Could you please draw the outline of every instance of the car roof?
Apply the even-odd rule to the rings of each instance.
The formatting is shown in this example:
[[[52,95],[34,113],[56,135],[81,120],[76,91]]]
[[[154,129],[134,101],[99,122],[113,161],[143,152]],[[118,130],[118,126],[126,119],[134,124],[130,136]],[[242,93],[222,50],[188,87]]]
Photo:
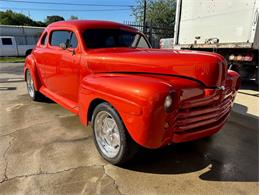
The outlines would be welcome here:
[[[118,28],[133,31],[139,31],[138,29],[131,27],[127,25],[122,24],[115,22],[110,21],[94,20],[71,20],[67,21],[61,21],[55,22],[49,25],[48,24],[48,28],[57,27],[70,27],[75,28],[79,30],[84,30],[90,28]]]

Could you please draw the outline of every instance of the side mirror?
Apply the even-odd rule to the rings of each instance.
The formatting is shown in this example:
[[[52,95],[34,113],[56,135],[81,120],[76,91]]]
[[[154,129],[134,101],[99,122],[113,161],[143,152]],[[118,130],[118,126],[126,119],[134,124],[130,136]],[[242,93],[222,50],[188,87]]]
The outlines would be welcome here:
[[[64,49],[63,50],[67,49],[67,47],[65,43],[60,43],[60,48]]]

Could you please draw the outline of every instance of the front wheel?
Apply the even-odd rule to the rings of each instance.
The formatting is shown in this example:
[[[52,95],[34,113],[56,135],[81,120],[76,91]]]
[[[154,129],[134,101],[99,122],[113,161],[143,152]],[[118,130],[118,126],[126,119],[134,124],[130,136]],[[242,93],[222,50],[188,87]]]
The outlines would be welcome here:
[[[132,158],[137,151],[138,146],[132,139],[129,135],[119,115],[116,111],[110,104],[106,103],[100,103],[95,109],[92,118],[92,125],[94,137],[95,144],[99,152],[103,158],[113,164],[121,164]]]

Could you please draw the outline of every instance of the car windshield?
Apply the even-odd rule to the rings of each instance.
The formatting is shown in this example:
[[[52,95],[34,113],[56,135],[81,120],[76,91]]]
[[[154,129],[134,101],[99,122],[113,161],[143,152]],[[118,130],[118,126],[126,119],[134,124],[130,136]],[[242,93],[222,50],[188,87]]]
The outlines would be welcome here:
[[[104,48],[121,47],[148,48],[150,47],[146,40],[141,34],[134,32],[127,31],[119,29],[87,29],[89,30],[85,30],[83,34],[86,46],[91,49]]]

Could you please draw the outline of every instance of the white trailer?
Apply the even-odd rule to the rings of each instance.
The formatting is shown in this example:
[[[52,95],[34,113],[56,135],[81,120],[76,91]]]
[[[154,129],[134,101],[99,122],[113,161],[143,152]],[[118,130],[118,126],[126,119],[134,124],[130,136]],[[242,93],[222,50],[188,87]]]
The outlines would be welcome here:
[[[29,55],[36,43],[44,28],[40,27],[20,26],[4,25],[0,25],[0,55],[1,57],[8,56],[25,56]]]
[[[186,49],[210,51],[219,53],[225,57],[231,68],[239,72],[242,78],[252,79],[258,76],[259,36],[259,27],[258,0],[177,0],[177,5],[175,21],[174,38],[168,39],[162,39],[160,44],[162,48],[171,48]]]

